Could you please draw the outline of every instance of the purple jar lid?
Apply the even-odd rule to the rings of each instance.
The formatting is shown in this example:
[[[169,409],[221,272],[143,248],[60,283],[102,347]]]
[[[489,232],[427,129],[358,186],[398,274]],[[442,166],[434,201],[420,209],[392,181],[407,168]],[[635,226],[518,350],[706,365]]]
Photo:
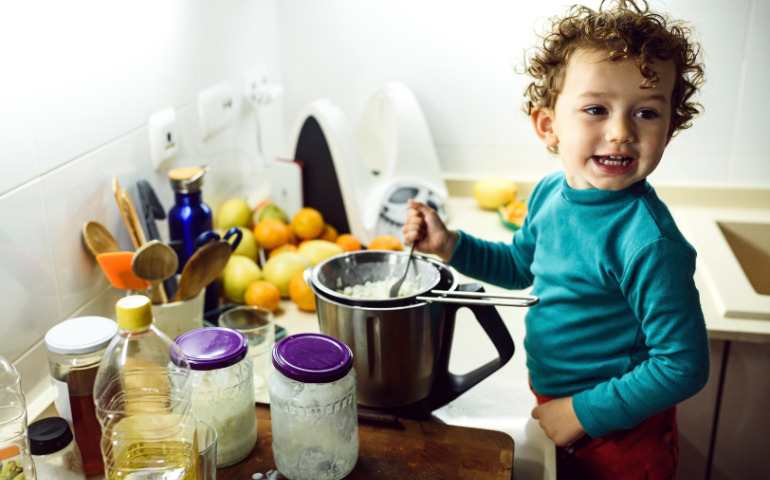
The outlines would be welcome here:
[[[218,369],[236,364],[246,356],[248,349],[248,341],[246,336],[238,331],[221,327],[207,327],[193,330],[179,335],[175,340],[186,357],[192,370],[203,371]]]
[[[349,347],[339,340],[322,334],[308,333],[288,336],[277,342],[273,349],[272,356],[273,364],[278,371],[288,378],[303,383],[329,383],[343,378],[350,370],[353,364],[353,354]]]

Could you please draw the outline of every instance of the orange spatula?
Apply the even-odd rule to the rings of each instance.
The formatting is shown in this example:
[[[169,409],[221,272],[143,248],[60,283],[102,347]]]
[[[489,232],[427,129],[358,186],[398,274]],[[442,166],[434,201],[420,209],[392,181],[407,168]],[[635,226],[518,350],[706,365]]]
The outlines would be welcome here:
[[[132,260],[135,252],[125,251],[121,252],[102,253],[97,255],[96,259],[112,285],[116,288],[127,290],[141,290],[146,289],[151,285],[146,281],[139,278],[132,272]]]

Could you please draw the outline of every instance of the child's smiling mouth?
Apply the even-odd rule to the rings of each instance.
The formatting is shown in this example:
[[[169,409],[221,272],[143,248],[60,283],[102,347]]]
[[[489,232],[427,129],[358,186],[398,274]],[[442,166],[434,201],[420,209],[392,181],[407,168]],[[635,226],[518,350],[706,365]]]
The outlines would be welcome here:
[[[631,157],[625,156],[607,155],[609,156],[594,156],[593,159],[598,163],[605,166],[612,167],[626,167],[630,165],[635,159]]]

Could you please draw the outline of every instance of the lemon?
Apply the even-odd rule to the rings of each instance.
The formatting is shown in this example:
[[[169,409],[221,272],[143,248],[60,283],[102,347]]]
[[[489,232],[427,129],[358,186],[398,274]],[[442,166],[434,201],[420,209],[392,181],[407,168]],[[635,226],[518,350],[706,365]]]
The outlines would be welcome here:
[[[242,235],[240,243],[233,252],[233,255],[242,255],[250,258],[256,261],[258,253],[258,248],[255,236],[252,230],[247,228],[240,228]]]
[[[312,265],[316,265],[326,259],[338,254],[344,253],[344,248],[331,241],[318,239],[304,241],[300,244],[298,249],[298,253],[308,258]]]
[[[232,227],[245,227],[249,226],[252,216],[252,211],[245,199],[241,198],[232,198],[225,201],[219,208],[217,218],[217,228],[225,231]]]
[[[266,219],[272,218],[281,221],[282,223],[289,224],[289,219],[286,213],[281,208],[274,204],[266,204],[257,210],[254,214],[254,225]]]
[[[472,191],[474,197],[481,208],[489,210],[494,210],[499,207],[515,200],[518,192],[517,185],[512,181],[501,177],[491,176],[476,181],[473,186]]]
[[[293,277],[300,272],[311,266],[311,262],[307,257],[295,252],[284,252],[268,259],[265,264],[263,271],[265,280],[277,286],[280,293],[283,298],[289,298],[289,285]]]
[[[240,304],[244,304],[244,294],[249,286],[254,282],[262,279],[262,272],[256,262],[251,258],[241,255],[232,255],[221,273],[219,277],[225,297],[231,301]]]

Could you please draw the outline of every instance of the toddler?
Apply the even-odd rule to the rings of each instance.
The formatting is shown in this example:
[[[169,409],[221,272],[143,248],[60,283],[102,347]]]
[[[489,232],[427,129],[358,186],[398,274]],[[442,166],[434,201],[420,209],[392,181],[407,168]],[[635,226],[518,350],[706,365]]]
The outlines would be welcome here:
[[[528,215],[510,243],[484,241],[465,232],[447,229],[433,209],[413,201],[403,228],[406,243],[415,242],[418,251],[437,255],[465,275],[512,290],[530,287],[541,302],[527,311],[525,347],[530,384],[539,404],[531,413],[557,446],[558,479],[674,479],[679,451],[674,405],[697,393],[709,379],[709,344],[694,278],[696,252],[679,231],[669,211],[646,180],[658,165],[666,147],[676,132],[687,127],[700,106],[691,99],[704,78],[697,45],[690,40],[688,29],[630,1],[619,0],[595,10],[573,5],[565,17],[553,19],[541,45],[525,63],[533,80],[526,90],[526,107],[537,135],[551,151],[560,155],[564,170],[541,179],[528,200]]]

